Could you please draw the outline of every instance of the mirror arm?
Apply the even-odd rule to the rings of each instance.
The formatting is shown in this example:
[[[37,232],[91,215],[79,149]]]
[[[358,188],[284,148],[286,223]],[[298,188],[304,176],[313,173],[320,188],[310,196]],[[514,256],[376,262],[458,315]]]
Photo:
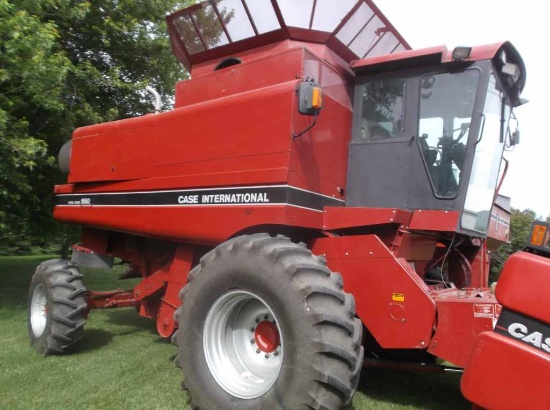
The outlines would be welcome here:
[[[501,106],[500,133],[499,141],[500,143],[504,143],[505,137],[505,123],[506,121],[504,117],[505,115],[505,101],[503,97],[502,99]]]
[[[505,163],[505,167],[502,175],[494,194],[493,203],[494,204],[497,198],[504,180],[506,176],[508,170],[509,162],[506,158],[503,157],[502,159]]]

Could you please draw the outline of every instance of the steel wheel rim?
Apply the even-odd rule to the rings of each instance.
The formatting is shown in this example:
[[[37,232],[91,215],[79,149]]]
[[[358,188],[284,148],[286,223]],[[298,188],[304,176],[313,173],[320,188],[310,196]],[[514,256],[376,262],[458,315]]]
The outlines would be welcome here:
[[[277,320],[268,304],[258,296],[248,291],[237,290],[224,294],[212,305],[206,318],[203,336],[203,344],[206,360],[211,373],[215,380],[225,391],[234,396],[243,399],[253,399],[265,394],[273,385],[279,376],[283,360],[283,340]],[[270,322],[278,333],[278,345],[276,349],[268,351],[272,347],[266,348],[257,344],[258,336],[256,329],[261,322]]]
[[[39,337],[43,334],[46,327],[47,317],[47,297],[46,293],[45,288],[43,284],[39,284],[34,288],[31,300],[31,309],[30,316],[31,326],[33,333],[35,337]]]

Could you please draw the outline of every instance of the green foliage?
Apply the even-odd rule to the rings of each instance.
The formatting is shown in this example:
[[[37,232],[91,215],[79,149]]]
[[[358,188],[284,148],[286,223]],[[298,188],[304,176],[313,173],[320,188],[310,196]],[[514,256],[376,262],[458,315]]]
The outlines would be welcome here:
[[[165,108],[170,105],[174,91],[174,84],[186,74],[171,53],[164,18],[167,13],[184,6],[186,2],[171,0],[145,0],[138,2],[126,0],[22,0],[16,2],[0,0],[0,253],[28,252],[34,247],[63,241],[61,229],[51,218],[53,184],[64,182],[58,170],[55,158],[62,144],[68,139],[76,127],[144,114],[152,110],[152,101],[143,88],[150,84],[162,94]]]
[[[512,209],[510,224],[510,243],[504,245],[495,253],[491,259],[491,281],[496,281],[506,259],[513,253],[523,250],[528,241],[529,235],[533,221],[537,218],[536,214],[533,210],[527,209],[524,210]]]

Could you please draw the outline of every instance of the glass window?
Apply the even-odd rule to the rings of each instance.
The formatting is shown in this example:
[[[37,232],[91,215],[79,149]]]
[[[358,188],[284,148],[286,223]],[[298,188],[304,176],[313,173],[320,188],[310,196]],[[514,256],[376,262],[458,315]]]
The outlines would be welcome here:
[[[356,11],[341,29],[337,32],[336,36],[341,42],[347,46],[354,40],[357,35],[363,28],[368,21],[373,17],[374,13],[364,2]]]
[[[188,15],[182,15],[173,21],[174,26],[178,32],[182,39],[189,54],[194,54],[201,51],[206,50],[201,40],[194,27],[193,23]]]
[[[498,180],[504,145],[502,133],[507,127],[511,109],[505,100],[503,93],[498,90],[495,76],[491,75],[481,122],[480,135],[476,144],[473,165],[461,222],[462,228],[484,233],[487,231],[496,187]]]
[[[331,32],[340,24],[342,19],[347,15],[355,4],[356,4],[357,0],[317,0],[311,29],[328,32]]]
[[[221,17],[233,42],[254,36],[255,34],[251,23],[241,0],[222,0],[217,5],[218,10]]]
[[[286,24],[290,27],[296,27],[308,29],[312,29],[327,32],[331,32],[339,25],[341,21],[351,10],[358,0],[278,0],[278,4]]]
[[[386,31],[382,36],[375,46],[370,49],[365,57],[377,57],[377,56],[389,54],[398,46],[399,42],[392,32]]]
[[[199,28],[202,37],[208,49],[209,49],[230,43],[222,27],[215,11],[212,5],[202,5],[204,6],[191,14],[192,17]],[[220,16],[226,25],[233,17],[233,15],[229,14]]]
[[[361,31],[357,37],[353,40],[349,47],[355,54],[362,58],[366,56],[366,54],[374,45],[379,38],[377,34],[381,30],[385,29],[385,26],[378,16],[375,16]]]
[[[405,81],[401,79],[389,79],[370,82],[366,84],[362,88],[362,113],[360,133],[360,139],[375,139],[396,137],[402,135],[404,124],[404,105]]]
[[[313,0],[278,0],[278,4],[284,19],[287,26],[303,28],[309,28],[312,12]]]
[[[258,33],[261,34],[280,29],[280,25],[270,0],[246,0],[247,7],[251,14]]]
[[[421,78],[420,89],[420,101],[418,142],[428,170],[436,196],[443,198],[451,198],[457,196],[466,150],[466,145],[480,73],[476,70],[468,70],[464,72],[454,74],[446,73],[425,76]]]

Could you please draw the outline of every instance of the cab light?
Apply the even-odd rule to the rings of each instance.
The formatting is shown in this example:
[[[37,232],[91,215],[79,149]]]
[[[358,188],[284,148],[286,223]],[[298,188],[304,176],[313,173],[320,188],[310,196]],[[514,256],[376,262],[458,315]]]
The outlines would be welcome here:
[[[453,50],[452,57],[453,61],[460,61],[465,60],[469,58],[472,50],[472,47],[457,47]]]

